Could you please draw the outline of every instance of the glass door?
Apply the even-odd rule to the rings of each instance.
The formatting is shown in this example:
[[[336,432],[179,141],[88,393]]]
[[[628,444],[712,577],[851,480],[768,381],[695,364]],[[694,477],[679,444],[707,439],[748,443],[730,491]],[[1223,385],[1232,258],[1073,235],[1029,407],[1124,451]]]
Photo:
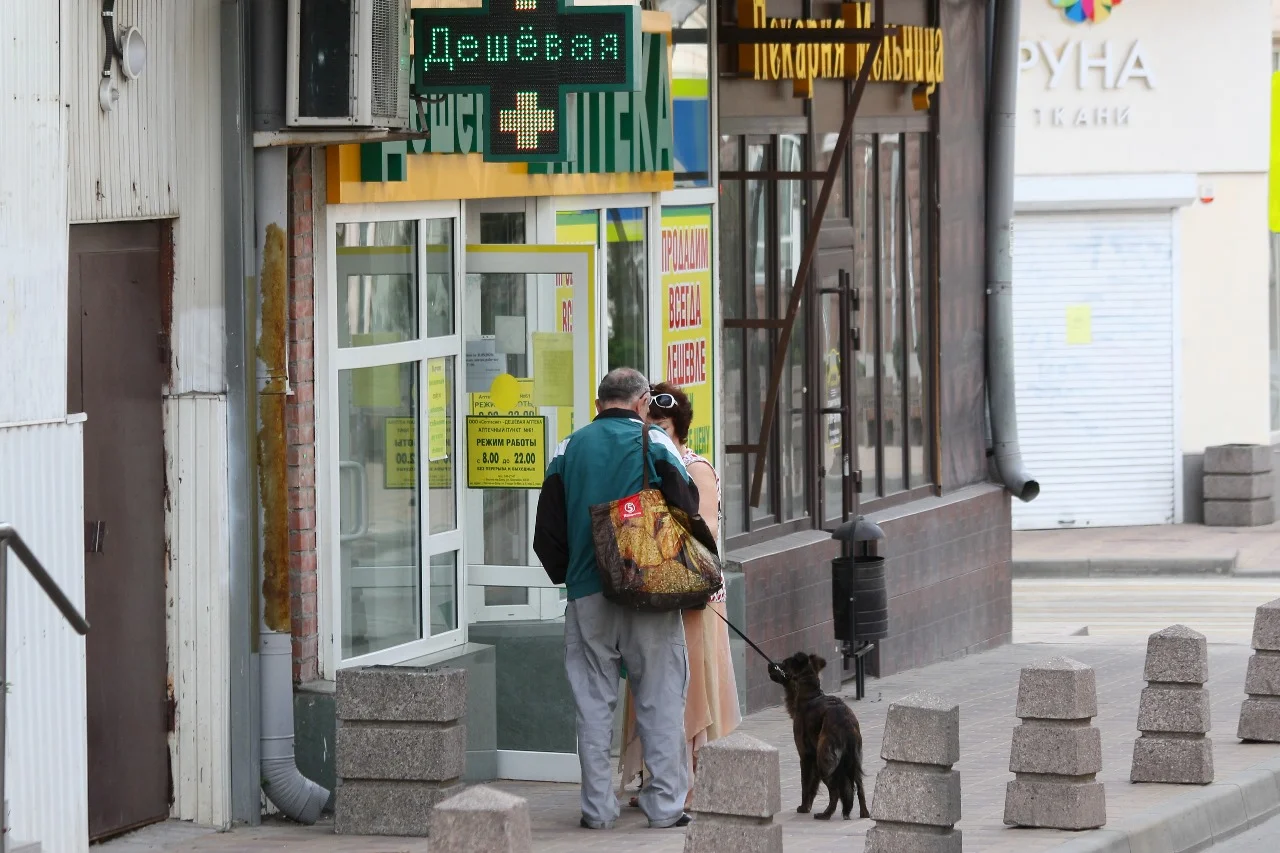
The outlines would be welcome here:
[[[592,319],[595,311],[594,288],[595,248],[588,245],[472,245],[467,247],[465,299],[465,427],[463,431],[468,517],[476,522],[467,525],[469,609],[472,622],[561,619],[565,608],[564,589],[552,586],[531,549],[537,500],[545,469],[561,441],[593,416],[593,390],[598,381]]]
[[[454,218],[335,222],[333,226],[333,289],[328,308],[330,408],[326,414],[333,500],[339,629],[335,644],[341,665],[394,662],[461,643],[459,567],[463,566],[455,424],[460,392],[461,337],[456,329]]]

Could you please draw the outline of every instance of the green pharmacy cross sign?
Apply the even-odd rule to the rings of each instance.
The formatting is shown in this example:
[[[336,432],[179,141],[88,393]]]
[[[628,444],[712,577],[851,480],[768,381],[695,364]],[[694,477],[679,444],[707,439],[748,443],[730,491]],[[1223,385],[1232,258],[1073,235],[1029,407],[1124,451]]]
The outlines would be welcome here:
[[[494,161],[554,162],[566,160],[564,123],[569,92],[619,92],[640,90],[640,19],[635,6],[571,7],[563,0],[486,0],[481,8],[413,8],[414,59],[411,92],[417,97],[473,91],[486,99],[484,159]]]

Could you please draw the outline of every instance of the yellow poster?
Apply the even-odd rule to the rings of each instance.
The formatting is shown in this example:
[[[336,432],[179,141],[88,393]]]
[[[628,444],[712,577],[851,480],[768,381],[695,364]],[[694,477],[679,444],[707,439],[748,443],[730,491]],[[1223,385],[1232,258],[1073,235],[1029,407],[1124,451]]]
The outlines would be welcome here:
[[[384,488],[389,489],[413,489],[416,484],[416,423],[414,417],[387,417],[385,421],[384,430],[385,437]]]
[[[1066,312],[1066,344],[1071,345],[1087,345],[1092,343],[1091,305],[1068,305]]]
[[[585,244],[598,247],[599,221],[599,210],[583,210],[579,211],[558,211],[556,215],[556,242],[564,245],[577,244]],[[570,274],[557,274],[556,282],[557,331],[570,334],[574,329],[573,280]]]
[[[506,417],[502,416],[469,416],[466,421],[468,458],[467,463],[468,487],[475,489],[541,489],[546,468],[545,419],[539,416]]]
[[[534,390],[534,401],[537,406],[560,407],[572,407],[574,403],[574,366],[573,335],[569,333],[545,333],[535,332],[532,336],[535,385]]]
[[[427,361],[428,384],[428,462],[435,462],[448,458],[448,416],[449,384],[447,376],[447,358],[434,358]]]
[[[534,380],[526,378],[515,380],[519,389],[516,402],[514,407],[501,407],[495,402],[492,392],[470,394],[470,414],[478,416],[510,415],[535,416],[539,414],[538,410],[534,402]]]
[[[714,369],[711,266],[711,211],[708,206],[663,208],[661,223],[661,263],[664,315],[662,319],[663,376],[666,381],[679,386],[690,399],[694,410],[687,446],[714,463]]]

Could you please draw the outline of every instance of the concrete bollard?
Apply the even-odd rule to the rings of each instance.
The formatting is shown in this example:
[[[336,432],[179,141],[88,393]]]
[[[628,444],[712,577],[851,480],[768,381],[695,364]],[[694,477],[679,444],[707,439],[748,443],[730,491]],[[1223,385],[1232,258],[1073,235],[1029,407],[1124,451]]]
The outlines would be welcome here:
[[[696,776],[691,809],[696,815],[686,835],[684,853],[715,853],[732,850],[736,853],[782,853],[782,826],[774,822],[774,817],[781,809],[780,763],[778,749],[738,731],[724,738],[709,743],[698,751],[698,772]]]
[[[962,833],[954,827],[961,817],[960,773],[951,767],[959,760],[959,706],[932,694],[916,693],[892,704],[888,710],[881,756],[887,763],[876,779],[870,817],[877,822],[866,835],[866,853],[961,853]]]
[[[1208,692],[1204,687],[1209,673],[1206,637],[1183,625],[1176,625],[1149,636],[1144,676],[1148,684],[1141,694],[1138,721],[1141,736],[1136,740],[1131,771],[1131,781],[1182,784],[1210,784],[1214,777],[1212,740],[1206,737],[1210,729],[1210,704]]]
[[[1275,506],[1273,498],[1272,447],[1264,445],[1225,445],[1207,448],[1204,457],[1204,523],[1208,526],[1250,527],[1271,524],[1275,519]]]
[[[1106,823],[1105,792],[1096,775],[1101,769],[1101,732],[1090,723],[1097,713],[1096,678],[1093,668],[1063,656],[1031,664],[1021,671],[1016,714],[1023,722],[1013,732],[1010,769],[1017,777],[1007,785],[1004,823],[1011,826],[1081,830],[1098,828]]]
[[[338,670],[336,690],[336,766],[338,782],[334,831],[340,834],[427,836],[431,811],[436,804],[461,791],[466,749],[466,672],[462,670],[430,670],[390,665]]]
[[[436,805],[431,817],[431,837],[430,846],[432,853],[531,853],[532,847],[531,825],[527,801],[517,796],[486,786],[475,786]]]
[[[1280,743],[1280,598],[1256,608],[1252,643],[1255,653],[1249,660],[1245,688],[1248,697],[1242,705],[1237,737],[1245,741]]]

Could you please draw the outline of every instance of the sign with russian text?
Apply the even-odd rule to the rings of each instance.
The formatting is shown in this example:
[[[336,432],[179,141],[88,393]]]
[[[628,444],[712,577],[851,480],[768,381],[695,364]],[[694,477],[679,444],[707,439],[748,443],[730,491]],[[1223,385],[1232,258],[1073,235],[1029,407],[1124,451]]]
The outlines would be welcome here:
[[[665,381],[680,387],[689,398],[693,407],[693,417],[687,444],[695,452],[714,462],[714,376],[711,253],[711,209],[705,206],[664,208],[661,217],[661,284],[664,296],[664,319],[662,330]]]
[[[468,487],[474,489],[541,489],[546,467],[545,418],[538,416],[469,416],[466,420],[468,459]]]
[[[384,489],[411,489],[415,487],[417,466],[416,453],[416,444],[417,430],[416,419],[412,417],[387,417],[384,426],[385,436]]]
[[[867,44],[816,42],[809,44],[769,43],[739,45],[738,50],[738,70],[760,80],[792,80],[795,97],[813,97],[813,79],[856,78],[869,49]],[[944,78],[944,53],[942,29],[936,27],[898,26],[898,35],[885,38],[872,65],[869,82],[920,84],[927,86],[930,93]],[[872,4],[868,2],[846,2],[841,4],[841,17],[834,19],[817,20],[768,17],[765,0],[737,0],[741,25],[761,29],[820,29],[870,28],[872,21]]]
[[[618,92],[639,90],[640,17],[632,5],[583,7],[569,6],[565,0],[486,0],[480,8],[416,8],[412,10],[414,40],[411,91],[416,96],[469,92],[482,96],[486,161],[564,161],[566,96],[571,92]]]

